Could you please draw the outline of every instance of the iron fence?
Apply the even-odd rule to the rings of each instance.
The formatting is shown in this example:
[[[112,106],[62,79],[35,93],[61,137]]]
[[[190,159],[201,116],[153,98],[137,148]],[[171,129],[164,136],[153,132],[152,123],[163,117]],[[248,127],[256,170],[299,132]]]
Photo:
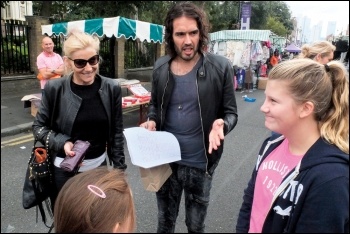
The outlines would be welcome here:
[[[100,55],[102,58],[102,62],[99,69],[100,69],[99,73],[104,76],[109,77],[115,77],[115,66],[114,47],[116,42],[116,38],[113,36],[110,38],[106,38],[108,37],[103,38],[100,42]]]
[[[8,20],[10,21],[2,21],[1,30],[2,28],[1,39],[1,75],[20,75],[33,74],[35,71],[31,71],[30,64],[30,59],[29,55],[31,51],[30,52],[29,40],[28,36],[30,32],[30,28],[26,22],[20,21]]]
[[[148,67],[153,66],[154,63],[156,58],[156,44],[154,43],[150,43],[146,41],[141,42],[138,40],[128,39],[125,44],[125,69],[137,68]]]

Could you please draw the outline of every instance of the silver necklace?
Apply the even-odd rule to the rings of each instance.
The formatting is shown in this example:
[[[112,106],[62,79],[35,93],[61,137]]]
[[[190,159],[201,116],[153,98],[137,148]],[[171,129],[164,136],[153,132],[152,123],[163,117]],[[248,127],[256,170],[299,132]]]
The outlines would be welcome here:
[[[179,61],[176,61],[176,71],[178,72],[175,74],[179,76],[184,75],[192,71],[197,64],[200,59],[200,55],[197,60],[194,64],[190,69],[187,69],[182,72],[180,72],[179,65]],[[183,108],[183,105],[181,104],[178,105],[178,109],[180,112]]]

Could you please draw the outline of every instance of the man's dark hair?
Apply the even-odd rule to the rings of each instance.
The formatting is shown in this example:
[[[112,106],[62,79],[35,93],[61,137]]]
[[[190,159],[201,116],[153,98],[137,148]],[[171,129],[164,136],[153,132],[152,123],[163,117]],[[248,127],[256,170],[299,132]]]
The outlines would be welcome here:
[[[173,31],[173,23],[174,19],[184,16],[191,18],[196,20],[199,31],[200,36],[198,45],[199,53],[203,54],[204,51],[208,43],[208,39],[209,25],[205,12],[193,3],[185,2],[181,2],[183,3],[175,4],[168,12],[164,23],[165,31],[164,40],[166,44],[166,51],[171,57],[175,57],[177,54],[175,48],[174,42],[172,37]]]

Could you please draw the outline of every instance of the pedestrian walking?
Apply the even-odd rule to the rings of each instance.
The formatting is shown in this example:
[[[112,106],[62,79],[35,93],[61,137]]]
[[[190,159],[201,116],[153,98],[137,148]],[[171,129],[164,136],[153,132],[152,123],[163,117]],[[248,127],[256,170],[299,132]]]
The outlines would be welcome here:
[[[270,63],[272,67],[271,69],[279,63],[279,53],[277,49],[276,49],[270,59]]]
[[[253,92],[253,76],[254,72],[251,66],[252,65],[249,65],[246,70],[245,73],[245,84],[244,84],[246,88],[246,92]]]

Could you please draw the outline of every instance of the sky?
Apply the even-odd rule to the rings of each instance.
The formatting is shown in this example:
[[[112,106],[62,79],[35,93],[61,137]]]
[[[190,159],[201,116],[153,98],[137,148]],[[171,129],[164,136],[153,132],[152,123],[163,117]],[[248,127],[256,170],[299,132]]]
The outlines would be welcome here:
[[[311,27],[317,24],[321,21],[323,21],[323,25],[322,29],[321,36],[325,36],[327,28],[328,21],[336,21],[336,35],[342,31],[344,36],[346,30],[349,23],[349,1],[325,1],[319,2],[312,1],[285,1],[291,11],[292,17],[302,17],[306,16],[311,19]]]

